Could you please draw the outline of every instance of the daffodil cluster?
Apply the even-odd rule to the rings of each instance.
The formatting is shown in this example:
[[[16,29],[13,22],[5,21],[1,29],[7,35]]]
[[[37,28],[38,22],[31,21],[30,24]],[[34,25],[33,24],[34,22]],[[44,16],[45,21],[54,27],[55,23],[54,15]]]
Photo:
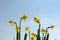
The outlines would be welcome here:
[[[27,38],[29,34],[29,40],[49,40],[49,32],[48,29],[54,29],[55,26],[52,24],[46,28],[43,28],[41,27],[41,19],[38,18],[37,16],[34,16],[34,20],[37,24],[40,24],[38,25],[39,26],[36,33],[33,32],[31,32],[30,26],[26,26],[24,30],[26,31],[24,35],[24,40],[27,40]],[[21,40],[21,29],[23,29],[21,23],[23,19],[25,21],[28,19],[28,15],[24,15],[20,19],[19,25],[17,25],[17,23],[14,20],[11,19],[11,20],[8,21],[10,25],[14,25],[14,24],[16,25],[16,28],[15,28],[16,29],[16,40]],[[54,40],[56,40],[55,38]],[[29,32],[27,33],[27,32]],[[41,36],[42,35],[42,37]],[[42,33],[42,34],[41,33]],[[41,35],[40,35],[41,34]]]

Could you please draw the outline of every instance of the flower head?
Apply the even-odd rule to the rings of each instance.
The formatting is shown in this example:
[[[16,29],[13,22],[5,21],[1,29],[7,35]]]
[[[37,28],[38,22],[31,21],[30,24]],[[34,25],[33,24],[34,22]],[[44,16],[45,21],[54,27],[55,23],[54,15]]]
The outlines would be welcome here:
[[[52,29],[55,27],[52,23],[50,26],[51,30]]]
[[[34,16],[34,20],[35,22],[39,19],[38,18],[37,16]]]
[[[10,25],[13,25],[14,23],[14,21],[12,20],[10,20],[8,21]]]
[[[35,36],[31,35],[31,40],[35,40]]]
[[[30,34],[35,36],[37,35],[33,32]]]
[[[35,40],[36,37],[34,33],[31,33],[31,40]]]
[[[25,29],[26,31],[29,30],[29,26],[26,26]]]
[[[40,24],[41,20],[37,17],[35,15],[34,20],[36,23]]]
[[[25,20],[24,21],[29,17],[27,15],[23,15],[23,17],[21,17]]]
[[[19,33],[20,29],[20,26],[17,26],[16,28],[16,32],[17,30]]]
[[[47,31],[43,28],[42,27],[41,32],[45,33],[43,32],[45,32]]]
[[[38,18],[37,23],[40,24],[40,19],[39,20]]]

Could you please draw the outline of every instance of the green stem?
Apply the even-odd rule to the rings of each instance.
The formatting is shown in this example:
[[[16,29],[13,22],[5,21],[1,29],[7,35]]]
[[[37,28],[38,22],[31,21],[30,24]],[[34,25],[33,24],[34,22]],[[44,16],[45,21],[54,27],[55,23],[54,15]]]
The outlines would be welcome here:
[[[48,33],[48,29],[51,27],[47,27],[46,29],[45,38],[43,39],[47,40],[49,38],[49,34],[46,33]]]
[[[39,25],[39,29],[37,30],[39,30],[38,34],[40,37],[40,23]]]
[[[39,29],[37,31],[37,39],[35,40],[41,40],[40,35],[40,28],[41,24],[39,24]]]
[[[16,33],[16,40],[18,40],[18,30]],[[14,23],[16,26],[17,28],[17,23],[15,21]]]
[[[39,28],[37,31],[37,40],[40,40],[39,32]]]
[[[27,40],[27,33],[25,33],[24,38],[24,40]]]
[[[15,21],[14,23],[16,26],[17,28],[17,23]]]
[[[18,40],[18,32],[17,30],[16,39],[17,40]]]
[[[20,27],[19,38],[19,40],[21,40],[21,24],[22,18],[20,18],[20,24],[19,22]]]
[[[47,35],[46,40],[49,40],[49,33],[47,33]]]

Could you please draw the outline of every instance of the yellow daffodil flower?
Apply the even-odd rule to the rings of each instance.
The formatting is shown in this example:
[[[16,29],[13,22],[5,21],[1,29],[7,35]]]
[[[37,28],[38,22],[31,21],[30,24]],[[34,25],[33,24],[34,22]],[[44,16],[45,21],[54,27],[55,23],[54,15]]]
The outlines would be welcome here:
[[[38,18],[37,23],[40,24],[40,19],[39,20]]]
[[[55,27],[52,23],[50,26],[51,30],[52,29]]]
[[[37,17],[35,15],[34,20],[35,22],[39,24],[41,23],[41,20]]]
[[[33,32],[30,34],[35,36],[36,34]]]
[[[21,17],[25,20],[24,21],[29,17],[27,15],[23,15],[23,17]]]
[[[14,23],[14,21],[12,20],[10,20],[8,21],[10,25],[13,25]]]
[[[35,40],[36,38],[36,36],[32,34],[34,34],[35,33],[31,33],[31,40]]]
[[[34,16],[34,20],[35,22],[39,19],[38,18],[37,16]]]
[[[17,30],[19,33],[20,29],[20,26],[17,26],[16,28],[16,32]]]
[[[35,38],[32,34],[31,36],[31,40],[35,40]]]
[[[43,28],[42,27],[41,32],[45,33],[43,32],[45,32],[47,31]]]
[[[29,30],[29,26],[26,26],[25,29],[26,31]]]

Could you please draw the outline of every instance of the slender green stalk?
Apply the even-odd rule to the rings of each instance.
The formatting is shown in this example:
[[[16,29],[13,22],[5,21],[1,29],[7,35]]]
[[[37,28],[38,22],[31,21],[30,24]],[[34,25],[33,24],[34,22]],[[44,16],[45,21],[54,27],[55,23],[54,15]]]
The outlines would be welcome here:
[[[39,40],[41,40],[40,35],[40,30],[41,24],[39,24]]]
[[[16,40],[18,40],[18,30],[16,33]],[[14,23],[16,26],[17,28],[17,23],[15,21]]]
[[[19,22],[20,27],[19,38],[19,40],[21,40],[21,24],[22,18],[20,18],[20,24]]]
[[[24,40],[27,40],[27,33],[25,33],[24,38]]]
[[[44,37],[44,40],[46,40],[46,37]]]
[[[17,30],[16,36],[16,40],[18,40],[18,32]]]
[[[49,28],[51,27],[47,27],[46,29],[45,38],[43,39],[48,40],[49,38],[48,28]]]
[[[49,40],[49,33],[47,33],[47,35],[46,40]]]
[[[20,40],[20,32],[18,32],[18,40]]]
[[[39,29],[37,31],[37,39],[35,40],[40,40],[41,39],[40,36],[40,28],[41,24],[39,24]]]
[[[16,26],[17,28],[17,23],[15,21],[14,23]]]

